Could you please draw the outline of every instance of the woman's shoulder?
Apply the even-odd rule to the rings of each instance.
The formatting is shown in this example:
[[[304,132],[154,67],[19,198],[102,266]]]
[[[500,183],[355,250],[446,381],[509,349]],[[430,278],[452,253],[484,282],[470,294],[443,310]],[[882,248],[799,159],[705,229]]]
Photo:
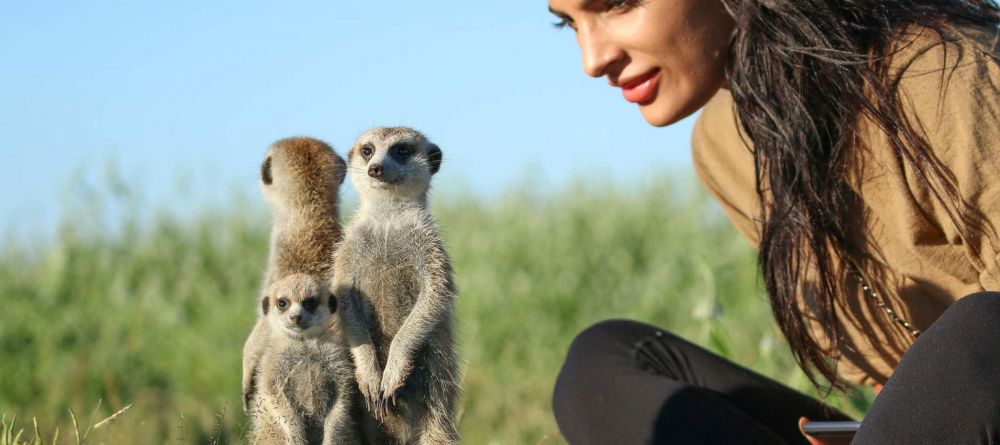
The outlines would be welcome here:
[[[942,32],[926,27],[911,27],[901,34],[888,55],[890,62],[889,74],[898,84],[902,95],[911,102],[939,102],[949,99],[948,91],[953,87],[959,87],[959,94],[951,95],[951,98],[964,98],[962,94],[969,87],[997,89],[1000,85],[1000,30],[994,27],[976,27],[966,26],[947,29]]]
[[[1000,113],[1000,36],[997,28],[959,27],[945,34],[926,28],[915,28],[907,31],[900,39],[892,56],[891,72],[898,84],[898,96],[903,111],[912,126],[923,134],[936,156],[947,165],[977,153],[988,155],[991,161],[996,160],[996,138],[1000,136],[1000,127],[995,122]]]
[[[998,44],[1000,44],[1000,29],[990,26],[986,27],[974,26],[954,26],[942,28],[940,31],[926,26],[910,26],[899,34],[889,53],[895,73],[905,73],[914,69],[938,70],[946,66],[954,67],[964,62],[982,61],[998,56]]]
[[[744,236],[754,245],[758,242],[758,229],[754,221],[759,209],[754,172],[754,162],[749,139],[741,132],[732,97],[728,91],[723,89],[718,92],[702,109],[696,121],[692,135],[692,158],[696,174],[710,194],[719,202],[729,218]]]

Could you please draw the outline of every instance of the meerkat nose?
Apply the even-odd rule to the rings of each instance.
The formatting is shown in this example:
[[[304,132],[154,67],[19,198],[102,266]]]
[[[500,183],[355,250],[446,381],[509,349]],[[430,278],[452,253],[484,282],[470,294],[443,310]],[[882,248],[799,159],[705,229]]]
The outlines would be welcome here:
[[[292,322],[297,324],[300,323],[302,316],[297,314],[295,315],[291,315],[290,318]]]
[[[368,175],[374,178],[380,178],[382,175],[382,166],[379,164],[374,164],[369,167],[368,171]]]

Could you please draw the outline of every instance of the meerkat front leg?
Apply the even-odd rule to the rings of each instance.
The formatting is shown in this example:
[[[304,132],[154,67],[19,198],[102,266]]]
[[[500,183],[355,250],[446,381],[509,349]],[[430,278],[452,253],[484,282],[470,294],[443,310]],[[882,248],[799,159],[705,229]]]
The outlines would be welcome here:
[[[243,405],[244,413],[249,415],[251,408],[250,404],[256,391],[257,382],[256,381],[258,368],[262,357],[266,350],[267,342],[269,335],[268,325],[264,319],[260,318],[254,328],[244,345],[243,354],[243,368],[242,383]]]
[[[341,289],[334,292],[342,302],[342,308],[339,312],[342,328],[348,341],[351,354],[354,360],[355,374],[359,389],[369,408],[380,403],[379,390],[382,377],[382,370],[378,360],[375,347],[371,337],[367,311],[362,308],[363,303],[356,291]]]
[[[428,254],[421,271],[423,285],[415,304],[392,341],[382,376],[380,390],[383,401],[394,398],[395,393],[403,386],[413,366],[413,357],[417,350],[428,341],[428,336],[443,318],[450,316],[453,296],[453,288],[449,263],[443,252],[443,248],[438,247]]]

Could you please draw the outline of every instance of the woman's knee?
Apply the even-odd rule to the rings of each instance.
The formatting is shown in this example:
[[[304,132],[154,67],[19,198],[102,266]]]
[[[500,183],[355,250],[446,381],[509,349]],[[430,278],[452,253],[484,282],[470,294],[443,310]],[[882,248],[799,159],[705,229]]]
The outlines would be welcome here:
[[[983,322],[1000,324],[1000,292],[995,292],[985,291],[971,294],[952,303],[939,319],[942,320],[958,319],[962,320],[974,320]]]
[[[947,369],[947,373],[975,384],[984,384],[993,389],[1000,389],[1000,381],[995,376],[996,357],[1000,355],[1000,292],[979,292],[960,299],[951,305],[921,337],[915,346],[923,360],[921,367],[926,367],[928,363],[937,363]]]
[[[576,398],[586,395],[594,385],[607,380],[608,376],[620,373],[625,369],[634,367],[632,352],[633,345],[657,329],[652,326],[629,320],[605,320],[597,323],[587,328],[575,337],[570,345],[555,385],[553,397],[553,404],[557,412],[563,407],[578,405],[581,401]]]

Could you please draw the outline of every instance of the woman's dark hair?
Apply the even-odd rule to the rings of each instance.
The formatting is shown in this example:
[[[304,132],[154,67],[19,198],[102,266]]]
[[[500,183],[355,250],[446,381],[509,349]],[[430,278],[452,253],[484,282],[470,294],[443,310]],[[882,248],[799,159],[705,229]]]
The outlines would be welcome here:
[[[740,123],[753,146],[758,195],[762,204],[759,264],[774,314],[798,362],[815,386],[820,387],[817,371],[831,384],[826,389],[847,389],[837,375],[834,360],[842,333],[836,302],[853,270],[864,275],[865,281],[875,285],[865,271],[876,266],[863,241],[858,240],[859,200],[848,183],[862,117],[885,132],[895,153],[943,206],[965,240],[978,233],[995,245],[997,236],[991,225],[959,195],[953,174],[935,158],[927,141],[904,115],[898,93],[900,77],[890,70],[891,57],[905,31],[915,26],[934,31],[944,42],[958,40],[958,26],[998,26],[1000,13],[994,0],[722,0],[736,21],[727,69],[728,81]],[[825,328],[825,344],[810,332],[799,296],[807,273],[816,276],[808,315]]]

